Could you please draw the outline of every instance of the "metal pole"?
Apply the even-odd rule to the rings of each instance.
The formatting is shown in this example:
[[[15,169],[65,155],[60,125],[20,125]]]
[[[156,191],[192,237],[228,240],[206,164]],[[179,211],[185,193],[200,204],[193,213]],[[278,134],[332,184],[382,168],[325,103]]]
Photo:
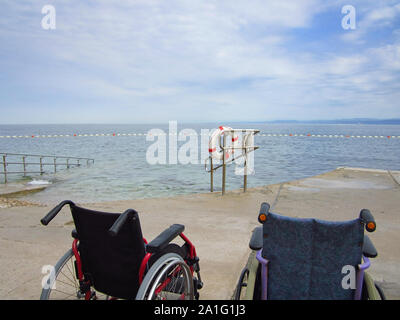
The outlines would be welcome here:
[[[245,154],[244,169],[244,192],[248,191],[247,190],[247,147],[245,146],[244,150]]]
[[[226,140],[226,136],[224,133],[223,142],[223,156],[222,161],[223,159],[223,164],[222,169],[223,167],[222,178],[222,195],[226,194],[225,193],[225,189],[226,173],[225,155]]]
[[[77,163],[78,168],[80,165],[80,160],[78,158]]]
[[[40,174],[42,175],[44,173],[43,169],[43,165],[42,161],[43,159],[44,158],[40,157]]]
[[[56,173],[56,158],[54,158],[54,173]]]
[[[3,163],[4,175],[5,183],[7,183],[7,168],[6,159],[6,155],[3,155]]]
[[[69,169],[69,160],[67,157],[66,161],[67,169]]]
[[[210,191],[213,192],[213,171],[214,173],[213,166],[213,161],[211,156],[210,159],[210,163],[211,167],[210,176],[211,177],[210,180],[211,178],[210,185]]]
[[[26,160],[25,162],[26,156],[23,156],[22,159],[23,161],[23,165],[24,177],[26,176]]]

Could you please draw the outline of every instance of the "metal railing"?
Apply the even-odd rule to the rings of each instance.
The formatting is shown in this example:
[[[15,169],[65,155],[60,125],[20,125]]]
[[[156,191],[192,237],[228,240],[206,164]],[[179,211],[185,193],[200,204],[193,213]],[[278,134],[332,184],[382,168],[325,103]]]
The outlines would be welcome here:
[[[243,191],[246,192],[247,190],[248,161],[248,154],[258,149],[260,147],[254,145],[249,147],[244,146],[238,147],[233,147],[227,145],[226,135],[224,134],[220,141],[220,149],[222,152],[222,164],[214,166],[213,159],[211,155],[206,159],[205,164],[205,168],[206,172],[210,173],[210,191],[213,192],[214,190],[214,173],[217,169],[222,167],[222,195],[226,194],[225,193],[226,179],[226,165],[234,162],[239,159],[243,157],[244,161],[243,187]],[[256,129],[232,129],[230,130],[223,130],[226,132],[235,134],[240,133],[253,136],[259,133],[260,131]],[[229,162],[226,158],[226,151],[233,150],[237,149],[242,150],[242,154],[238,156],[234,156]],[[210,164],[210,169],[207,168],[208,161]],[[245,139],[245,136],[242,138]]]
[[[23,174],[24,177],[28,174],[39,174],[41,175],[47,172],[44,168],[52,167],[52,172],[57,173],[57,167],[64,166],[67,170],[71,167],[77,167],[81,166],[82,162],[86,162],[86,166],[94,163],[94,159],[90,158],[76,157],[61,156],[47,155],[23,154],[17,153],[0,153],[1,160],[0,164],[3,170],[0,174],[4,174],[4,183],[8,183],[8,174]],[[9,171],[8,168],[9,165],[22,165],[22,171]],[[28,166],[38,166],[38,171],[32,171],[28,170]],[[52,162],[43,162],[47,159],[52,159]],[[64,162],[57,162],[58,159],[66,161]],[[21,161],[17,161],[20,157]],[[7,160],[13,158],[9,161]]]

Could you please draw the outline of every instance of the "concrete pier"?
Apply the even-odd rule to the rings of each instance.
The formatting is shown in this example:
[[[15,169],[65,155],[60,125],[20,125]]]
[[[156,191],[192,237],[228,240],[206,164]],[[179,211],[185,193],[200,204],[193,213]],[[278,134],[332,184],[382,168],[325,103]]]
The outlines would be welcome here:
[[[128,208],[134,208],[139,212],[143,233],[147,240],[151,240],[171,224],[180,223],[186,226],[185,233],[195,245],[199,256],[204,287],[200,293],[200,299],[230,299],[241,270],[245,264],[249,253],[248,243],[252,229],[258,225],[257,217],[261,202],[267,201],[272,205],[272,211],[285,215],[300,217],[311,217],[335,221],[354,219],[358,216],[361,209],[368,207],[375,217],[378,229],[369,235],[379,252],[378,258],[372,260],[370,273],[383,288],[388,299],[400,299],[400,183],[400,172],[354,168],[339,168],[334,171],[308,178],[295,181],[249,189],[247,193],[243,193],[239,190],[228,192],[222,197],[220,193],[196,194],[168,198],[146,199],[85,204],[80,205],[93,209],[120,212]],[[41,291],[42,266],[56,263],[58,259],[71,245],[72,240],[70,234],[73,227],[72,219],[67,206],[46,228],[38,222],[52,207],[19,206],[10,208],[0,208],[0,299],[38,299]]]

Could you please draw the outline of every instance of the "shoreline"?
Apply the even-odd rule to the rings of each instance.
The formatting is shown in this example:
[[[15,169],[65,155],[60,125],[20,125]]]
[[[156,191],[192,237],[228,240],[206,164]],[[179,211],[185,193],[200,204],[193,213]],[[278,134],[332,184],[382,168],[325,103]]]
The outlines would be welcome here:
[[[49,186],[32,186],[22,183],[11,183],[8,185],[0,185],[0,205],[5,202],[15,203],[15,206],[50,206],[55,205],[54,201],[44,202],[32,201],[29,197],[29,195],[43,191]],[[317,178],[338,170],[344,170],[360,172],[379,173],[383,174],[388,173],[396,183],[400,186],[400,170],[391,170],[367,168],[351,167],[340,166],[333,170],[325,171],[312,176],[309,176],[293,180],[289,180],[270,184],[247,188],[247,192],[256,192],[260,189],[292,183],[306,179]],[[105,200],[86,202],[78,201],[77,203],[84,205],[93,205],[105,203],[114,203],[154,199],[167,199],[212,194],[221,195],[221,190],[212,192],[198,192],[179,194],[173,194],[169,196],[132,198],[119,200]],[[238,189],[226,190],[226,194],[230,194],[243,193],[243,188],[236,188]],[[68,199],[74,201],[73,199]]]
[[[378,257],[371,261],[370,275],[383,287],[388,299],[400,299],[400,275],[398,271],[400,264],[400,253],[397,245],[400,241],[400,218],[398,211],[400,204],[400,187],[391,176],[400,179],[400,172],[357,168],[338,168],[338,169],[307,178],[249,189],[244,193],[239,189],[228,191],[221,197],[221,192],[180,195],[172,197],[109,201],[82,204],[86,208],[100,211],[119,212],[132,208],[138,211],[144,237],[150,241],[171,224],[178,223],[185,225],[185,234],[194,244],[199,257],[204,287],[200,292],[200,299],[230,299],[241,271],[246,263],[250,250],[248,246],[252,230],[259,225],[257,218],[261,203],[265,201],[270,203],[273,212],[296,217],[312,217],[326,220],[339,221],[350,220],[358,217],[360,209],[369,208],[377,221],[377,231],[369,235],[379,253]],[[60,257],[71,245],[72,218],[68,207],[64,208],[56,218],[46,227],[42,226],[39,221],[53,206],[27,207],[0,208],[0,281],[3,285],[0,289],[0,299],[38,299],[40,295],[42,274],[41,269],[43,265],[55,264]]]

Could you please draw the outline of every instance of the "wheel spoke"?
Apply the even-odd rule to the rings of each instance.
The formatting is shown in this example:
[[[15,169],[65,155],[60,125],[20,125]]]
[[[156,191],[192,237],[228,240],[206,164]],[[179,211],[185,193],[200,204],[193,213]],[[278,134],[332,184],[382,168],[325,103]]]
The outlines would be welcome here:
[[[74,269],[74,255],[70,252],[66,254],[62,258],[56,265],[56,271],[55,269],[56,276],[54,284],[55,284],[54,290],[53,288],[44,289],[42,295],[42,299],[55,299],[60,300],[73,298],[78,299],[79,286],[76,278],[73,271]]]
[[[52,289],[52,291],[58,292],[68,296],[71,296],[75,294],[73,293],[69,293],[56,289]]]
[[[56,285],[61,282],[62,283],[66,285],[75,289],[76,289],[76,285],[74,285],[70,283],[68,283],[59,279],[56,280]]]
[[[60,273],[71,282],[74,282],[75,280],[70,278],[69,276],[65,275],[63,271],[61,270],[60,269]]]

